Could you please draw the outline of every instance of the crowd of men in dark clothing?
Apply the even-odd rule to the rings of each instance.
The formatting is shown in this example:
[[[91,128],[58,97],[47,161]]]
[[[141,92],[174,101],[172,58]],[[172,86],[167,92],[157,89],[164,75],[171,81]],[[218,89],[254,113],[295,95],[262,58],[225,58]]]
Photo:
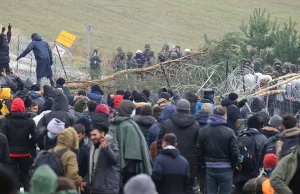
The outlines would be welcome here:
[[[62,77],[56,80],[56,87],[45,85],[41,88],[31,83],[31,89],[13,94],[9,88],[1,89],[0,97],[3,101],[1,110],[0,129],[0,158],[1,168],[6,167],[10,172],[7,178],[11,178],[7,193],[15,193],[21,186],[31,194],[41,193],[46,189],[58,194],[58,184],[53,185],[54,188],[45,187],[41,188],[39,178],[57,181],[64,176],[69,182],[68,190],[72,193],[126,193],[160,193],[164,194],[187,193],[227,194],[232,193],[263,193],[267,190],[273,193],[298,193],[297,181],[299,176],[298,154],[300,129],[295,115],[274,116],[270,118],[264,110],[264,101],[259,97],[238,101],[238,94],[232,93],[218,105],[214,105],[214,90],[206,89],[200,98],[190,91],[181,96],[180,91],[161,88],[157,94],[151,95],[148,90],[138,91],[129,91],[119,90],[104,97],[104,92],[99,85],[93,85],[89,91],[81,90],[73,96]],[[52,176],[46,177],[42,172],[49,172]]]

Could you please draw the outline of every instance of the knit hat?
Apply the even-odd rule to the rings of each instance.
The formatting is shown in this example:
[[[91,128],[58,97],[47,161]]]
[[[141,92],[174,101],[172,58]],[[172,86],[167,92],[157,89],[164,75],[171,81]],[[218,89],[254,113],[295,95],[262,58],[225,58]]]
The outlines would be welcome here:
[[[12,102],[11,108],[11,112],[21,112],[25,113],[26,111],[24,103],[22,99],[20,98],[15,98]]]
[[[56,85],[58,85],[63,86],[65,83],[65,79],[61,78],[58,78],[56,81]]]
[[[152,116],[153,114],[153,109],[150,105],[146,104],[142,106],[140,111],[140,115],[143,116]]]
[[[210,115],[211,114],[213,113],[213,108],[211,103],[204,103],[201,108],[199,112],[201,113],[205,113]]]
[[[97,106],[95,110],[95,113],[103,113],[108,116],[109,116],[110,112],[110,111],[107,105],[103,104],[101,104]]]
[[[270,126],[281,126],[282,124],[282,118],[279,116],[275,115],[272,117],[271,118],[268,124]]]
[[[278,159],[276,155],[274,154],[266,154],[264,157],[263,163],[264,167],[273,168],[277,166]]]
[[[135,108],[135,106],[133,102],[128,100],[123,100],[125,101],[122,101],[118,107],[118,113],[120,116],[129,117],[130,117],[130,116]]]
[[[51,132],[55,134],[58,134],[65,129],[65,123],[58,119],[54,118],[49,122],[48,126],[47,124],[47,129]]]
[[[32,103],[33,102],[31,97],[27,95],[26,97],[25,95],[24,102],[25,108],[27,108],[31,107]]]
[[[169,101],[170,97],[170,94],[167,92],[162,92],[159,96],[159,98],[163,98]]]
[[[79,92],[78,90],[78,95],[81,96],[87,96],[86,91],[82,90],[81,90]]]
[[[228,97],[228,99],[232,100],[233,101],[237,100],[238,99],[238,95],[235,93],[230,93]]]
[[[186,114],[190,114],[190,105],[189,101],[185,99],[180,99],[182,100],[179,100],[176,107],[177,111],[177,112],[181,112]]]
[[[86,107],[86,102],[82,100],[80,100],[76,102],[74,106],[75,113],[76,112],[82,113]]]
[[[48,97],[50,98],[47,98],[42,107],[42,111],[51,110],[54,102],[54,99],[52,97]]]
[[[124,194],[157,194],[155,185],[152,180],[148,175],[144,174],[140,174],[131,178],[126,184],[124,188]]]

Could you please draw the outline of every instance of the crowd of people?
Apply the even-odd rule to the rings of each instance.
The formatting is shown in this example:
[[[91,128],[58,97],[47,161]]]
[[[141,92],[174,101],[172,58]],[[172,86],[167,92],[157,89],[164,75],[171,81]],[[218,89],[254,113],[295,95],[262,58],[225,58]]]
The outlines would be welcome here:
[[[78,192],[91,194],[102,193],[126,194],[139,193],[159,193],[163,194],[186,193],[226,194],[233,193],[298,193],[298,152],[300,131],[297,120],[294,115],[288,114],[282,117],[275,115],[271,117],[264,111],[265,103],[259,96],[238,101],[238,94],[232,93],[217,106],[214,102],[214,90],[206,89],[201,97],[191,92],[183,94],[176,90],[161,88],[158,93],[151,95],[150,91],[129,91],[119,90],[114,93],[109,93],[105,99],[104,92],[99,85],[93,85],[89,91],[81,90],[74,96],[62,78],[58,78],[54,87],[45,84],[42,88],[28,80],[15,94],[10,88],[2,88],[0,94],[2,101],[0,125],[0,159],[2,175],[1,188],[5,188],[7,193],[16,193],[22,186],[25,191],[33,194],[44,193]]]

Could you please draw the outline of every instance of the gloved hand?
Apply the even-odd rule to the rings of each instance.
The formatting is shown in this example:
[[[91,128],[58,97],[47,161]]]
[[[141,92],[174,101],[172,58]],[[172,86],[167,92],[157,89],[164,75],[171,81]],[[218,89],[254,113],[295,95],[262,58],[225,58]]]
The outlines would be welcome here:
[[[17,59],[17,62],[20,58],[21,57],[17,57],[16,61]]]
[[[6,29],[5,27],[2,27],[2,33],[4,33]]]
[[[10,32],[12,27],[10,23],[9,22],[8,29]]]

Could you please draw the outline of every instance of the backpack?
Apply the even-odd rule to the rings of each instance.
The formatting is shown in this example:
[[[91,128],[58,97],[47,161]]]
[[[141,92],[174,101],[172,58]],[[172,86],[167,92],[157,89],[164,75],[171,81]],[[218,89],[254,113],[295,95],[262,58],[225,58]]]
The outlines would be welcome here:
[[[243,157],[243,162],[241,163],[242,169],[241,168],[242,171],[251,173],[256,170],[257,165],[258,161],[256,151],[255,134],[248,133],[244,132],[243,132],[239,134],[237,139],[240,153]]]
[[[150,156],[152,160],[153,161],[154,161],[158,154],[158,149],[157,151],[158,144],[158,140],[155,140],[150,146]]]
[[[67,149],[62,149],[62,150],[57,153],[56,153],[52,151],[41,151],[38,157],[35,159],[33,164],[30,169],[30,176],[32,176],[35,170],[40,166],[45,164],[49,166],[57,175],[58,176],[63,176],[64,174],[64,170],[63,165],[60,159],[63,154],[69,150]]]
[[[270,137],[267,146],[266,144],[265,153],[263,154],[268,154],[273,153],[271,154],[276,154],[276,144],[279,139],[280,139],[280,135],[275,135],[277,136]]]

